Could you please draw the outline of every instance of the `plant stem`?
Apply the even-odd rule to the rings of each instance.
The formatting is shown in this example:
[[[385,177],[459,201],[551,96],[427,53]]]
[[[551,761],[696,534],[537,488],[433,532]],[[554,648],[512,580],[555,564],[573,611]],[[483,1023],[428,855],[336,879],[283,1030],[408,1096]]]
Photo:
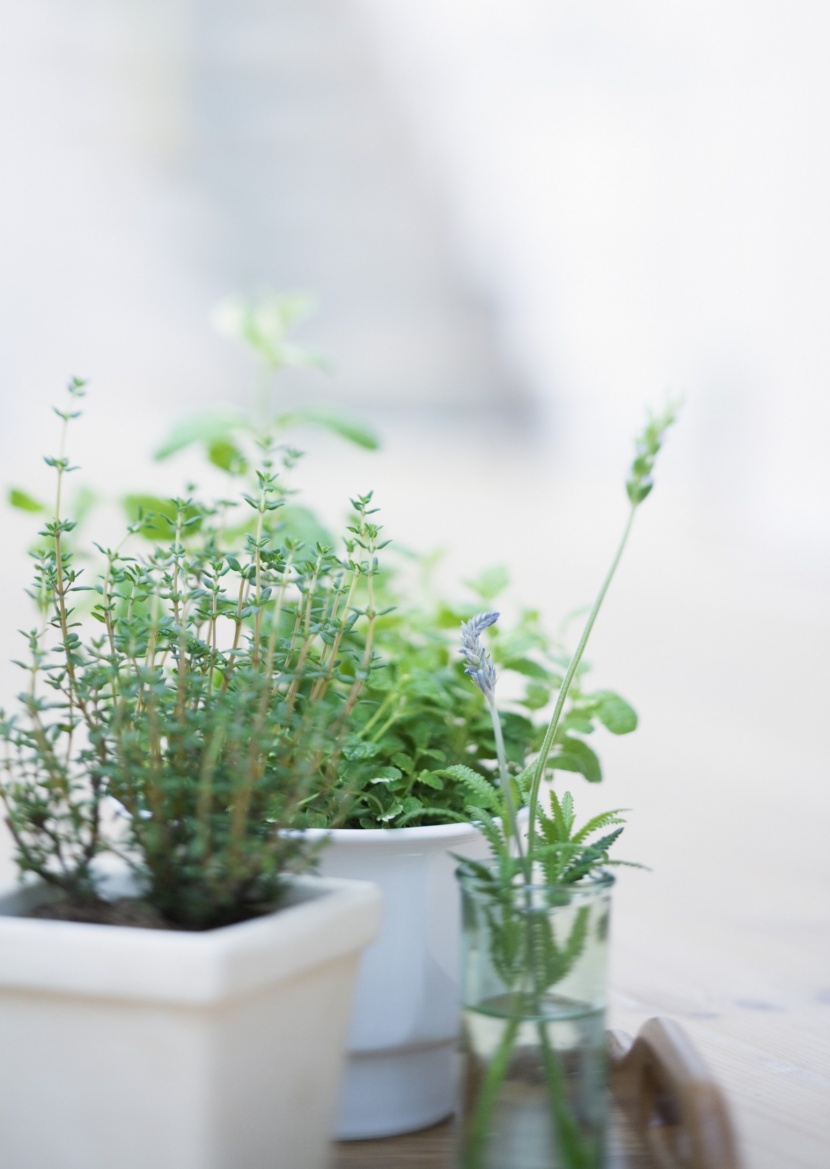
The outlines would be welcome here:
[[[483,1169],[485,1148],[490,1132],[493,1111],[496,1104],[498,1092],[506,1076],[521,1023],[521,1013],[511,1016],[495,1054],[488,1064],[468,1132],[464,1137],[464,1152],[463,1169]]]
[[[579,642],[568,666],[546,734],[537,760],[529,798],[529,822],[528,826],[529,838],[533,839],[539,791],[567,697],[572,683],[588,642],[593,627],[622,556],[630,533],[637,504],[632,503],[624,532],[612,562],[589,614]]]
[[[586,1147],[581,1134],[568,1108],[565,1097],[566,1082],[558,1053],[551,1045],[545,1029],[545,1019],[540,1019],[537,1024],[540,1046],[545,1072],[545,1082],[548,1092],[553,1122],[553,1129],[562,1159],[563,1169],[594,1169],[594,1161],[591,1149]]]
[[[502,790],[504,795],[505,807],[508,823],[508,836],[514,839],[525,874],[525,879],[529,883],[531,879],[531,873],[526,860],[518,827],[517,815],[511,787],[511,778],[508,771],[503,734],[499,713],[493,695],[487,695],[486,699],[493,727]]]

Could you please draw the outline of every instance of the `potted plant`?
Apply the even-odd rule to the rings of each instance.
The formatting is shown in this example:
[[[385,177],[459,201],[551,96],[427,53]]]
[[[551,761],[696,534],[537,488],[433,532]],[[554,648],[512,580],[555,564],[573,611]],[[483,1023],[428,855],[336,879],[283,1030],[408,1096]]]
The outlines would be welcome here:
[[[0,899],[0,1163],[20,1169],[227,1169],[313,1169],[325,1165],[357,957],[378,926],[379,896],[369,885],[293,876],[313,859],[313,843],[292,831],[311,792],[334,767],[371,664],[373,615],[357,599],[377,570],[378,529],[371,519],[370,496],[356,499],[344,555],[281,538],[279,516],[285,500],[275,446],[264,439],[255,487],[238,501],[253,518],[234,534],[237,501],[173,500],[137,517],[117,547],[99,549],[104,567],[87,585],[62,502],[69,466],[64,436],[85,391],[72,381],[59,455],[47,460],[57,474],[56,504],[36,546],[34,588],[41,623],[27,635],[26,683],[15,714],[0,713],[0,796],[25,880],[21,889]],[[139,533],[152,537],[149,553],[133,548]]]
[[[502,748],[499,752],[499,790],[472,813],[492,848],[488,863],[462,858],[458,870],[464,904],[464,952],[462,982],[465,1063],[457,1151],[458,1169],[498,1169],[506,1164],[522,1169],[543,1165],[558,1169],[600,1169],[604,1159],[607,1089],[605,1043],[605,972],[612,879],[609,852],[624,828],[618,808],[577,826],[571,793],[560,796],[552,786],[545,801],[543,787],[560,732],[566,702],[595,622],[622,555],[636,511],[651,490],[653,463],[676,412],[670,406],[661,416],[651,418],[640,439],[627,484],[630,511],[623,536],[565,674],[540,752],[517,777],[511,774]],[[501,737],[494,662],[482,642],[482,633],[496,622],[498,613],[483,611],[462,627],[462,649],[467,672],[487,703],[498,743]],[[519,828],[518,807],[527,806],[527,826]]]

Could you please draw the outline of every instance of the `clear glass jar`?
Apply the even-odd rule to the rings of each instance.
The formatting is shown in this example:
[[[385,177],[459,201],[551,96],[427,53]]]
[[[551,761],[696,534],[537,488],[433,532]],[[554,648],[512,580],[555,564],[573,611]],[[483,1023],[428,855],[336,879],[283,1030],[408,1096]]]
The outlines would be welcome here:
[[[555,886],[518,884],[505,888],[459,873],[463,899],[462,995],[464,1064],[456,1162],[460,1169],[598,1169],[603,1164],[607,1115],[605,1027],[607,948],[612,877],[606,874],[571,885]]]

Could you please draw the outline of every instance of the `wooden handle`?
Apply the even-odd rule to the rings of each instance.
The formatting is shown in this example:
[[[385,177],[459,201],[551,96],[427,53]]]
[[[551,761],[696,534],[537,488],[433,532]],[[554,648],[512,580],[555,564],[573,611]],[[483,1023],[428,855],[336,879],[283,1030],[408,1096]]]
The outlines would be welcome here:
[[[668,1018],[652,1018],[645,1023],[634,1040],[620,1030],[607,1032],[607,1048],[611,1072],[611,1088],[618,1102],[636,1128],[660,1169],[740,1169],[740,1161],[725,1098],[699,1054],[678,1024]]]

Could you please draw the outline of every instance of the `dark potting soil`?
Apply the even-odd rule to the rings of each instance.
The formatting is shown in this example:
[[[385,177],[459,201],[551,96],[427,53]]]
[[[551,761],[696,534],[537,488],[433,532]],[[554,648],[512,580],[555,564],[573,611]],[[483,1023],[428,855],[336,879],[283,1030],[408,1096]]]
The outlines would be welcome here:
[[[101,901],[82,906],[73,905],[67,902],[59,901],[40,905],[25,915],[33,918],[150,929],[171,930],[177,928],[164,919],[160,913],[147,903],[135,899],[121,898],[111,902]]]

